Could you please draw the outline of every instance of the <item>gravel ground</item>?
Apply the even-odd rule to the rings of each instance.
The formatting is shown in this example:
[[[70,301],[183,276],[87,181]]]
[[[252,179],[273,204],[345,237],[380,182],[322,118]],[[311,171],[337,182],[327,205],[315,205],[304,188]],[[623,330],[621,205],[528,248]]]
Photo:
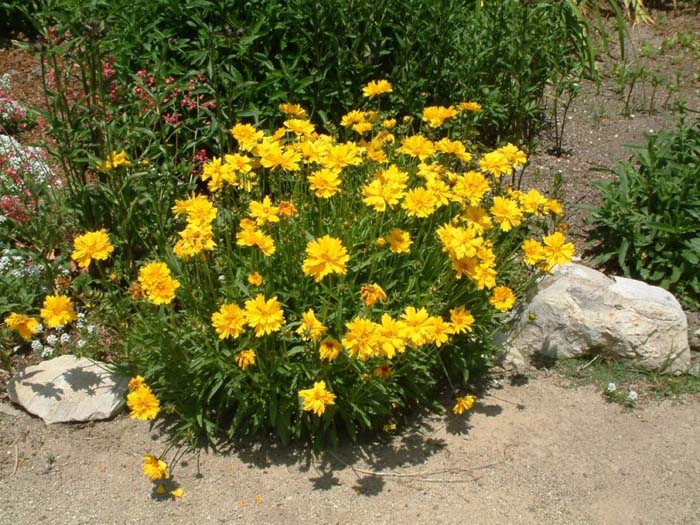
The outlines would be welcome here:
[[[0,416],[0,524],[157,523],[426,523],[583,523],[700,523],[700,502],[695,493],[700,480],[699,397],[687,397],[673,401],[648,400],[632,411],[608,402],[592,387],[573,387],[556,372],[536,371],[529,375],[496,379],[468,417],[423,415],[382,442],[344,447],[316,458],[296,449],[281,449],[269,443],[252,445],[221,454],[186,454],[172,472],[174,481],[186,491],[181,500],[161,499],[152,493],[150,483],[141,473],[141,455],[150,451],[158,454],[166,447],[163,439],[146,424],[121,415],[112,421],[81,425],[47,425],[25,414]]]

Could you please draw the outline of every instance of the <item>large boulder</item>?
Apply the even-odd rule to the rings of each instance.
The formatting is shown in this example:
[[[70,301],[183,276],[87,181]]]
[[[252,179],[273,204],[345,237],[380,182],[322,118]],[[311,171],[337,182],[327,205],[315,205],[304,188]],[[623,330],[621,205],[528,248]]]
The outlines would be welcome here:
[[[552,275],[547,276],[538,283],[534,297],[517,312],[505,338],[506,361],[517,365],[538,354],[550,358],[571,358],[599,354],[624,361],[630,367],[646,370],[678,374],[688,371],[690,360],[686,317],[676,298],[664,289],[631,279],[618,277],[610,278],[597,271],[578,264],[571,264],[556,268]]]
[[[128,378],[117,376],[107,371],[104,363],[70,355],[64,355],[27,368],[14,376],[7,386],[8,395],[13,402],[23,407],[29,412],[42,418],[46,423],[69,422],[78,422],[107,419],[113,416],[123,405],[128,385]]]

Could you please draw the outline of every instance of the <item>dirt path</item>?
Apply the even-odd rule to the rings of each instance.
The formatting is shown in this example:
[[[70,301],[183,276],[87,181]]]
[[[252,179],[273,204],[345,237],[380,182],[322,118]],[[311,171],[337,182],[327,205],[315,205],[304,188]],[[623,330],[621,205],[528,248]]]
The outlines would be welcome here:
[[[112,421],[79,426],[63,425],[49,426],[27,415],[0,415],[0,523],[56,523],[366,523],[413,522],[462,523],[700,523],[700,499],[696,498],[700,475],[700,398],[647,402],[633,412],[607,402],[591,387],[574,388],[554,372],[537,372],[518,387],[505,377],[482,399],[469,419],[433,415],[422,418],[381,444],[347,446],[316,460],[296,450],[282,450],[268,445],[221,455],[202,453],[200,460],[201,477],[197,477],[196,457],[188,454],[172,475],[187,493],[182,499],[163,501],[151,496],[149,481],[141,474],[141,455],[149,451],[160,452],[165,446],[145,424],[121,416]],[[15,474],[15,445],[19,459]]]

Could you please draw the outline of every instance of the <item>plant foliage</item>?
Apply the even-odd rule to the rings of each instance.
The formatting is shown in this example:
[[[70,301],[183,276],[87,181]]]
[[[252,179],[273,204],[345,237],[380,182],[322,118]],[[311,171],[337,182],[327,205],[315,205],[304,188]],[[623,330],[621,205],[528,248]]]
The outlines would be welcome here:
[[[657,284],[674,292],[685,305],[697,308],[700,303],[700,276],[697,270],[700,259],[700,148],[700,122],[691,123],[682,122],[677,129],[648,135],[646,147],[638,147],[633,159],[618,164],[610,171],[616,176],[615,180],[601,183],[602,203],[591,215],[591,243],[598,255],[594,262],[614,264],[627,275]]]

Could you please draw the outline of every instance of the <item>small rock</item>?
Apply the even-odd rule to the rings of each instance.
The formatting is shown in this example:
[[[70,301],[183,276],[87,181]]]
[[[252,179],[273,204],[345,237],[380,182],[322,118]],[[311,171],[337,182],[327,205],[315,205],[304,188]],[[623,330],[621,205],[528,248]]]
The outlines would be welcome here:
[[[11,400],[31,413],[40,417],[47,423],[68,422],[77,422],[107,419],[113,416],[123,405],[128,383],[128,378],[117,376],[105,370],[107,364],[71,355],[64,355],[29,367],[17,374],[7,385],[8,394]]]
[[[686,316],[677,300],[667,291],[640,281],[620,277],[610,278],[597,271],[578,264],[570,264],[560,268],[539,282],[534,297],[518,311],[505,337],[506,361],[537,357],[556,358],[569,358],[600,354],[619,359],[634,368],[684,374],[688,370],[690,363]]]

